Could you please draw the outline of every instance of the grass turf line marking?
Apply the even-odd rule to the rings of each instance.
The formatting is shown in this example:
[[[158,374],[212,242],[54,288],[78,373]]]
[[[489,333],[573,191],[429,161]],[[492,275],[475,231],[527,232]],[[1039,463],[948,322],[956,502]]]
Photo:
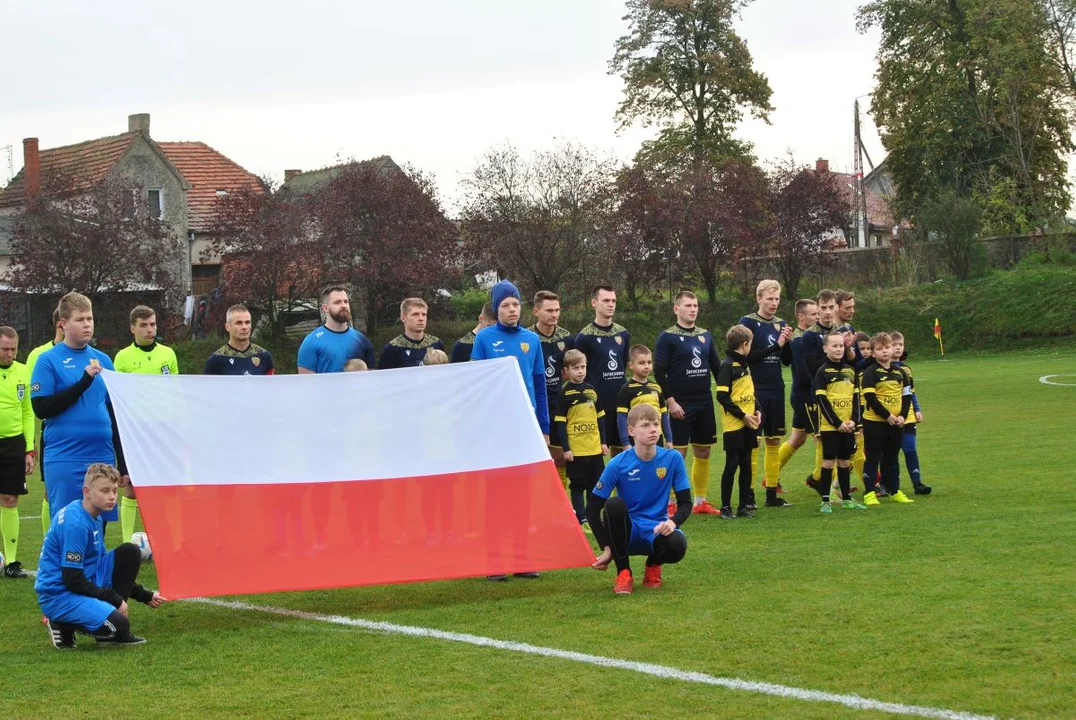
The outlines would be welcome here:
[[[41,519],[41,515],[29,516],[22,516],[20,513],[20,521],[38,520]]]
[[[1073,382],[1057,382],[1052,379],[1055,378],[1071,378],[1076,379],[1076,374],[1052,374],[1039,377],[1039,382],[1048,385],[1066,387],[1076,387],[1076,380]]]
[[[333,615],[327,615],[234,601],[226,601],[209,598],[191,598],[186,601],[228,609],[253,611],[311,621],[354,627],[372,631],[435,639],[572,661],[601,667],[631,671],[660,678],[720,687],[728,689],[813,702],[836,703],[852,709],[947,720],[993,720],[993,717],[945,709],[886,702],[853,695],[831,693],[769,683],[714,676],[704,673],[681,670],[673,667],[618,659],[468,634]]]

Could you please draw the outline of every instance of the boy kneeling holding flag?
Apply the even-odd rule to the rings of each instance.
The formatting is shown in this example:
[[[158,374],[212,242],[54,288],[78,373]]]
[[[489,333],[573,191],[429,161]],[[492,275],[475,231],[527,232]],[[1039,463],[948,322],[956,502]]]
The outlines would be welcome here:
[[[121,478],[117,469],[105,463],[93,463],[86,472],[82,491],[83,497],[58,510],[45,537],[39,560],[35,589],[52,645],[59,649],[75,648],[75,632],[87,634],[101,644],[131,645],[145,643],[144,639],[132,634],[128,613],[127,598],[133,598],[155,609],[167,600],[157,592],[148,590],[135,582],[141,563],[141,550],[133,543],[123,543],[110,552],[105,550],[102,514],[115,508]]]
[[[660,413],[652,405],[639,404],[628,413],[628,432],[636,444],[615,457],[609,462],[590,496],[587,508],[587,519],[602,552],[593,564],[594,569],[605,570],[612,561],[618,572],[613,589],[615,594],[630,594],[633,590],[633,578],[629,562],[629,555],[642,555],[647,557],[643,586],[651,588],[661,587],[661,565],[679,562],[686,555],[687,539],[680,527],[692,513],[692,501],[690,487],[682,456],[675,450],[657,447],[661,429]],[[671,490],[675,492],[676,511],[671,518],[667,513],[667,502]],[[618,496],[609,499],[615,488]]]

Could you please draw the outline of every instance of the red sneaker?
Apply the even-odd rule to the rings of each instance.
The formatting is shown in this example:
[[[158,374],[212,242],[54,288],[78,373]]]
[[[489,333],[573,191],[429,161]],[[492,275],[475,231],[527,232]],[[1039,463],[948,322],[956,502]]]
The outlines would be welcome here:
[[[716,508],[707,500],[703,500],[703,501],[695,505],[693,509],[693,514],[719,515],[720,511]]]
[[[626,569],[619,572],[613,587],[613,593],[620,595],[632,594],[633,590],[633,577],[630,569]]]
[[[662,566],[658,565],[653,566],[646,566],[643,584],[643,587],[650,588],[659,588],[662,584],[661,576],[662,572]]]

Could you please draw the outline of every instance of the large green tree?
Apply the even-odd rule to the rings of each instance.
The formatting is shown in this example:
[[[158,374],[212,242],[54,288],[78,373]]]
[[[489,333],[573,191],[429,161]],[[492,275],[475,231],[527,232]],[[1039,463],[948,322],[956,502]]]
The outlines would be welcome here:
[[[609,72],[620,76],[625,83],[624,96],[616,115],[623,127],[638,123],[659,128],[658,138],[643,145],[640,159],[652,164],[701,164],[705,161],[745,156],[751,147],[732,136],[736,126],[747,110],[755,117],[769,120],[771,89],[765,76],[754,69],[751,55],[743,39],[734,30],[733,21],[748,0],[628,0],[626,20],[630,30],[617,41]]]
[[[889,154],[887,162],[898,188],[897,205],[902,213],[915,218],[918,210],[947,192],[977,200],[987,212],[987,232],[1020,232],[1045,223],[1068,208],[1069,198],[1066,176],[1066,155],[1073,150],[1062,70],[1050,53],[1049,26],[1042,0],[873,0],[859,9],[860,30],[876,27],[882,32],[878,52],[877,86],[872,96],[872,111],[881,129],[882,140]]]

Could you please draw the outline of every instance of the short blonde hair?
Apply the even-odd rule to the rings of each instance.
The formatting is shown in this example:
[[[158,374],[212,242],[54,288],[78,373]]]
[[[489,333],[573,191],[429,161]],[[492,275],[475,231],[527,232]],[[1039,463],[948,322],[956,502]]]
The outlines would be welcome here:
[[[731,327],[726,334],[726,346],[728,350],[734,351],[741,347],[744,343],[750,343],[753,339],[753,334],[751,330],[743,325],[739,324]]]
[[[0,326],[0,337],[6,337],[18,341],[19,337],[16,329],[10,326]]]
[[[428,304],[423,299],[415,297],[407,298],[401,302],[400,311],[402,316],[407,315],[410,309],[416,307],[428,310]]]
[[[364,371],[368,370],[368,367],[364,360],[357,358],[353,358],[346,362],[343,368],[344,372]]]
[[[563,357],[563,367],[568,368],[581,364],[586,363],[586,355],[582,352],[575,349],[566,351]]]
[[[880,332],[872,336],[870,340],[872,350],[876,348],[890,346],[892,343],[892,338],[888,333]]]
[[[781,293],[781,287],[778,281],[771,279],[764,279],[758,283],[756,290],[756,298],[760,298],[764,294],[768,292],[774,292]]]
[[[87,469],[84,479],[84,487],[90,487],[98,480],[105,480],[112,484],[119,486],[121,482],[121,476],[117,469],[111,465],[106,463],[92,463]]]
[[[894,330],[888,333],[890,337],[892,342],[903,342],[905,339],[902,333]]]
[[[92,303],[89,298],[82,294],[77,292],[69,292],[60,298],[57,308],[60,319],[70,319],[76,312],[85,311],[92,311]]]
[[[629,426],[635,426],[643,421],[660,422],[660,415],[657,409],[653,405],[646,403],[639,403],[628,412],[627,422]]]
[[[435,348],[431,348],[426,351],[424,361],[424,365],[439,365],[448,364],[449,359],[447,354],[442,350]]]

